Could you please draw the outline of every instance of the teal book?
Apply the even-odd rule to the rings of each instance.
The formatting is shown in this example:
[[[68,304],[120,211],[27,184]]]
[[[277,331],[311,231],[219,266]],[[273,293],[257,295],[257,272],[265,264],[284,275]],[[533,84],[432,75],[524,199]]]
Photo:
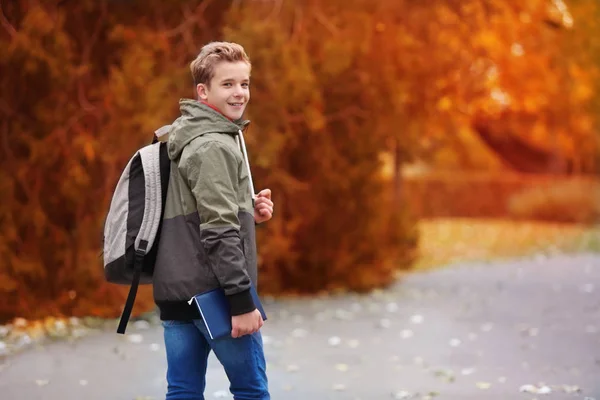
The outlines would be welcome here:
[[[230,309],[228,300],[222,288],[218,288],[197,295],[189,300],[189,304],[195,303],[203,320],[211,339],[218,339],[230,335],[232,330]],[[259,298],[255,288],[251,286],[250,291],[255,305],[261,314],[264,321],[266,321],[267,317]]]

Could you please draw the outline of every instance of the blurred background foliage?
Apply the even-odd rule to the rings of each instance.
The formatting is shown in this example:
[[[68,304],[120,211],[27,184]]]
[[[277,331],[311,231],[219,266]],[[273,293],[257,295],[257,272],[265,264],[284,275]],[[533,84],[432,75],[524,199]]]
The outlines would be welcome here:
[[[455,258],[431,256],[438,248],[444,255],[448,240],[460,245],[460,254],[475,253],[485,237],[471,232],[497,232],[477,225],[483,219],[571,223],[579,225],[558,230],[576,235],[600,218],[599,147],[600,83],[600,6],[596,0],[425,0],[305,0],[188,1],[128,0],[0,1],[0,193],[0,321],[18,316],[73,315],[117,316],[124,302],[124,289],[104,283],[100,253],[103,220],[118,176],[135,150],[150,141],[153,130],[177,118],[179,98],[194,96],[188,64],[210,40],[232,40],[244,45],[253,62],[252,100],[247,114],[252,122],[247,138],[256,188],[272,188],[278,212],[273,220],[258,229],[262,292],[284,294],[367,290],[393,282],[399,270],[421,265],[426,260],[442,263]],[[460,242],[466,221],[450,234],[446,220],[432,228],[432,218],[458,218],[475,221],[467,235],[470,245]],[[146,287],[135,306],[138,312],[152,308],[151,292]],[[518,228],[537,238],[556,228],[541,224],[539,229]]]

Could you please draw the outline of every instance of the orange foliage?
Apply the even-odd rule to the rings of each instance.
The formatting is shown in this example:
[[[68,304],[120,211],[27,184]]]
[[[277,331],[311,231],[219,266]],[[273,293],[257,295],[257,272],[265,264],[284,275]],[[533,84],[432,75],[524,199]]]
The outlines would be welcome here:
[[[317,291],[348,287],[362,290],[392,281],[398,263],[410,258],[417,241],[413,220],[399,201],[403,189],[398,167],[415,160],[476,169],[502,166],[504,154],[472,133],[473,121],[488,129],[496,144],[512,138],[570,162],[574,171],[591,172],[598,166],[597,114],[600,110],[598,68],[600,58],[598,10],[595,0],[571,0],[565,10],[560,0],[474,0],[386,1],[356,0],[256,2],[196,2],[131,1],[121,2],[18,1],[2,3],[0,44],[0,192],[4,195],[0,213],[0,319],[49,313],[117,315],[122,303],[122,288],[104,285],[99,254],[103,219],[119,173],[134,150],[149,140],[153,130],[177,117],[177,99],[192,96],[192,84],[187,65],[205,41],[223,37],[244,43],[254,63],[249,144],[257,187],[271,187],[278,206],[277,217],[260,230],[260,261],[266,289],[273,291]],[[380,178],[382,153],[394,151],[395,188]]]

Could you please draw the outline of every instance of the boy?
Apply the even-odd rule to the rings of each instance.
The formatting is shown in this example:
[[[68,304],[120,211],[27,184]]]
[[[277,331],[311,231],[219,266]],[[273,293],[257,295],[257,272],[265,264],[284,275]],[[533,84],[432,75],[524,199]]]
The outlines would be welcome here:
[[[260,328],[263,324],[261,315],[254,305],[249,288],[257,283],[255,224],[270,220],[273,210],[270,189],[263,190],[254,198],[250,170],[239,144],[243,143],[242,130],[249,122],[240,120],[250,97],[249,87],[251,64],[242,46],[233,43],[215,42],[206,45],[190,66],[199,100],[180,99],[181,116],[173,123],[168,140],[168,151],[172,167],[154,276],[154,297],[163,322],[167,364],[168,400],[203,400],[208,352],[213,351],[223,366],[230,382],[230,390],[236,400],[270,400]],[[231,337],[211,340],[196,308],[187,302],[192,296],[219,287],[223,288],[229,301],[232,318]]]

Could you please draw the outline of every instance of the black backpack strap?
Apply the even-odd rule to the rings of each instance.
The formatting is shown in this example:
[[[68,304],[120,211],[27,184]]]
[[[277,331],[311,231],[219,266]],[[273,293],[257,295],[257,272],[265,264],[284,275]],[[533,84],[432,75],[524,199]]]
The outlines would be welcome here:
[[[143,267],[144,258],[148,242],[142,239],[139,244],[139,248],[135,250],[134,267],[134,273],[130,289],[118,327],[117,333],[124,334],[132,311],[140,280]]]

